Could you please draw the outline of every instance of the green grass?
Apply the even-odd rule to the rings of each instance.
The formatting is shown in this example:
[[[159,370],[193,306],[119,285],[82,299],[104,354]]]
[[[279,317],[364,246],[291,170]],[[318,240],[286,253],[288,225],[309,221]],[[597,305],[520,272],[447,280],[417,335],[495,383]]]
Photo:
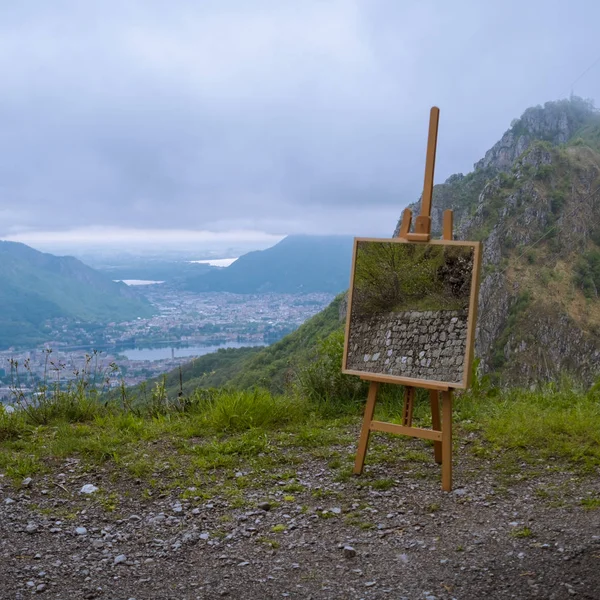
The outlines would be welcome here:
[[[541,459],[565,461],[582,470],[592,470],[600,464],[600,388],[596,385],[587,392],[568,382],[561,384],[549,384],[536,390],[511,389],[486,397],[466,393],[457,400],[456,406],[459,420],[466,420],[476,424],[484,439],[495,451],[507,452],[526,461]]]
[[[142,480],[140,492],[164,493],[179,487],[189,498],[208,498],[213,494],[222,494],[233,505],[245,505],[247,491],[270,487],[284,495],[283,502],[295,502],[294,494],[306,492],[306,487],[296,480],[298,465],[306,465],[307,459],[328,463],[332,482],[342,482],[351,490],[373,489],[385,491],[394,488],[394,478],[369,473],[369,468],[410,468],[412,477],[423,475],[421,465],[432,463],[432,448],[424,441],[373,433],[367,460],[368,471],[359,479],[352,475],[353,454],[360,424],[360,410],[342,410],[341,415],[330,415],[331,406],[301,398],[298,394],[273,395],[263,390],[246,391],[215,390],[198,392],[178,403],[167,401],[160,412],[154,406],[90,402],[90,397],[61,398],[59,407],[42,406],[43,420],[34,411],[0,412],[0,471],[18,484],[25,477],[48,472],[67,458],[79,457],[81,469],[92,471],[102,464],[112,476]],[[556,470],[582,474],[597,472],[600,465],[600,384],[586,391],[568,382],[541,387],[536,390],[497,390],[484,380],[475,380],[472,392],[455,395],[456,444],[468,442],[458,459],[483,460],[500,483],[507,486],[514,480],[533,479]],[[384,418],[399,419],[401,404],[395,394],[383,392],[379,413]],[[429,426],[431,421],[427,394],[419,394],[415,402],[415,425]],[[551,502],[555,495],[540,487],[535,494]],[[327,490],[312,490],[311,498],[328,497],[334,493]],[[586,508],[597,508],[597,498],[588,498],[581,504]],[[436,476],[433,468],[424,475]],[[184,491],[192,485],[197,491]]]
[[[529,527],[526,526],[522,527],[516,528],[511,531],[511,536],[518,539],[521,538],[528,538],[533,536],[533,532]]]
[[[592,497],[588,498],[582,499],[581,504],[586,510],[591,510],[600,509],[600,497]]]

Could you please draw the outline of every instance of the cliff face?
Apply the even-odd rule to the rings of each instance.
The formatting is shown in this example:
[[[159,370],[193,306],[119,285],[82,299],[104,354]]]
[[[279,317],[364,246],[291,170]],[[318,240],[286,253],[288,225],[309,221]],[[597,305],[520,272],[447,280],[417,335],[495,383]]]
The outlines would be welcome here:
[[[444,184],[435,186],[432,213],[434,234],[441,230],[441,213],[448,207],[455,211],[455,239],[483,240],[484,248],[475,351],[484,372],[496,372],[505,383],[525,384],[533,381],[556,378],[567,372],[590,382],[600,371],[600,192],[600,122],[598,114],[589,103],[575,98],[527,110],[484,157],[470,174],[450,177]],[[418,214],[418,204],[410,207]]]

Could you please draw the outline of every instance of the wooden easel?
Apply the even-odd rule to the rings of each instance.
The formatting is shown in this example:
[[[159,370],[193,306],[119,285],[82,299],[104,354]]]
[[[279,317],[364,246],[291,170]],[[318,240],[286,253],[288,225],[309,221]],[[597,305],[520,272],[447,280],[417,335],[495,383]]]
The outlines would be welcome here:
[[[445,386],[437,386],[424,381],[420,386],[429,390],[432,419],[432,430],[412,427],[413,408],[416,388],[408,385],[405,390],[402,425],[373,420],[376,401],[380,383],[398,383],[395,379],[381,375],[364,375],[361,379],[370,381],[368,396],[358,446],[354,469],[355,474],[362,473],[371,431],[379,431],[433,440],[435,461],[442,466],[442,489],[450,492],[452,488],[452,388]],[[424,182],[420,214],[416,219],[414,232],[410,232],[412,212],[408,207],[403,212],[401,225],[398,237],[411,242],[429,242],[431,235],[431,208],[439,117],[439,108],[431,107]],[[443,215],[443,240],[453,240],[453,210],[446,210]],[[442,419],[440,423],[439,397],[441,391],[442,399]]]

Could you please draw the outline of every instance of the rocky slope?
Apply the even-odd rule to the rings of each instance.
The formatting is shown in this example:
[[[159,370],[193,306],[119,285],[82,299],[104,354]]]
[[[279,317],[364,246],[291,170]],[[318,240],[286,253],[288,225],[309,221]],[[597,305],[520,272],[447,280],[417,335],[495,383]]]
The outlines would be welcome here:
[[[590,382],[600,370],[600,218],[600,116],[590,103],[577,98],[528,109],[474,167],[468,175],[457,174],[434,188],[433,209],[433,232],[439,234],[442,214],[447,207],[455,211],[455,238],[484,240],[484,253],[476,347],[483,371],[497,373],[503,381],[522,384],[542,379],[555,379],[567,372]],[[418,213],[418,203],[410,207]]]

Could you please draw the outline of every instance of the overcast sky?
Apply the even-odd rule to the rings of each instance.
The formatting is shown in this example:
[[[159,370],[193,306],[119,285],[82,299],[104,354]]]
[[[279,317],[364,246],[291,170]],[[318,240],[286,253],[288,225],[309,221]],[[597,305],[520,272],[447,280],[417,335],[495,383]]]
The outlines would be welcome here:
[[[436,183],[456,172],[466,172],[528,106],[569,96],[574,81],[600,57],[598,0],[440,1],[364,0],[214,0],[89,0],[0,0],[0,237],[34,242],[46,239],[127,240],[130,236],[162,242],[179,238],[209,240],[216,234],[253,240],[291,233],[340,233],[390,236],[402,207],[418,198],[422,185],[429,106],[441,107]],[[600,100],[600,63],[573,85],[575,94]]]

